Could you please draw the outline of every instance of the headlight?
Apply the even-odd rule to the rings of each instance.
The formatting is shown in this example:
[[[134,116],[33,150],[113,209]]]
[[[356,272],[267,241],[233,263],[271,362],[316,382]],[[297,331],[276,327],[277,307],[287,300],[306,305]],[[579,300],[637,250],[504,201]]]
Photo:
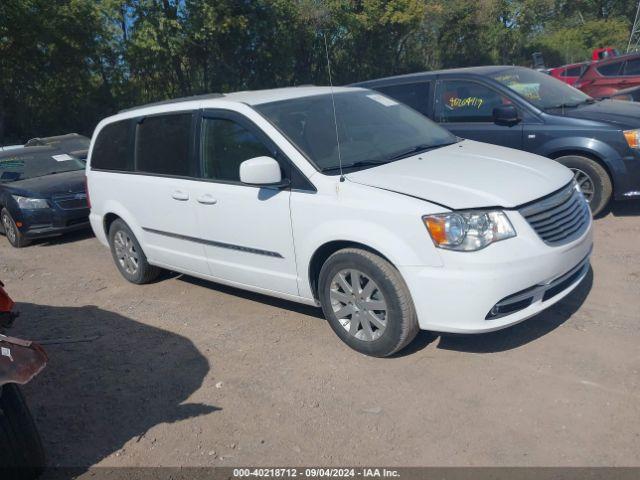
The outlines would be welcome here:
[[[640,148],[640,130],[635,129],[633,130],[627,130],[623,132],[625,138],[630,148],[636,149]]]
[[[21,209],[40,209],[49,208],[49,204],[45,199],[25,197],[16,195],[11,195],[16,201]]]
[[[423,216],[423,221],[436,247],[460,251],[474,251],[479,250],[495,242],[517,236],[515,230],[505,213],[501,211],[467,211]]]

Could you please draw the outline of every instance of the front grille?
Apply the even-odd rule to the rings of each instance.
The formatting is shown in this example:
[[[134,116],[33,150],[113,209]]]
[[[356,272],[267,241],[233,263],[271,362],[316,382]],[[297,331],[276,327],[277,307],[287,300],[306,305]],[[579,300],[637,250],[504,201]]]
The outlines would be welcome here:
[[[560,190],[548,196],[522,207],[519,211],[545,243],[554,246],[565,244],[581,236],[588,227],[591,214],[589,207],[582,195],[572,182]]]
[[[83,209],[88,207],[88,205],[86,193],[82,192],[77,193],[54,196],[53,200],[59,208],[66,210]]]

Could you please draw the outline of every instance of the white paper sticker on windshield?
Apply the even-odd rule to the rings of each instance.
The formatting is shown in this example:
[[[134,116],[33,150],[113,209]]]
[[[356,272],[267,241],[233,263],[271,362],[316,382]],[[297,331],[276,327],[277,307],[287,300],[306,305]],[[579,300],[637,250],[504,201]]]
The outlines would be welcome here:
[[[372,95],[367,95],[367,97],[385,106],[393,106],[398,105],[398,103],[391,99],[378,94],[370,94]]]
[[[53,155],[52,158],[57,161],[59,162],[73,160],[73,157],[72,157],[67,154],[60,154],[58,155]]]

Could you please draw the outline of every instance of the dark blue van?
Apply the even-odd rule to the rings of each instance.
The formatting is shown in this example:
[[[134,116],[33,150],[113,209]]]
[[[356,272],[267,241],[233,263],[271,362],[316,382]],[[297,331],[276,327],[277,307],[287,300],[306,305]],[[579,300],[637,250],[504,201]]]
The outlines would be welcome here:
[[[630,102],[611,100],[596,100],[560,81],[542,73],[524,67],[504,66],[484,66],[410,74],[357,83],[353,85],[374,89],[410,106],[460,137],[524,150],[554,159],[572,169],[579,184],[595,215],[602,211],[612,196],[616,199],[640,198],[640,105]]]

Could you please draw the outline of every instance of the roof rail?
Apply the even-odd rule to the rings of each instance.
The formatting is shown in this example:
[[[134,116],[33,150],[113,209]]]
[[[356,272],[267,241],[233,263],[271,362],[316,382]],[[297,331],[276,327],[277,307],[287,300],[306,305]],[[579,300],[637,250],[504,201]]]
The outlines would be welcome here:
[[[118,113],[128,112],[148,107],[183,102],[201,100],[211,99],[224,97],[224,94],[218,93],[211,93],[207,94],[197,95],[186,97],[182,97],[173,99],[169,99],[150,103],[145,104],[121,110]]]

